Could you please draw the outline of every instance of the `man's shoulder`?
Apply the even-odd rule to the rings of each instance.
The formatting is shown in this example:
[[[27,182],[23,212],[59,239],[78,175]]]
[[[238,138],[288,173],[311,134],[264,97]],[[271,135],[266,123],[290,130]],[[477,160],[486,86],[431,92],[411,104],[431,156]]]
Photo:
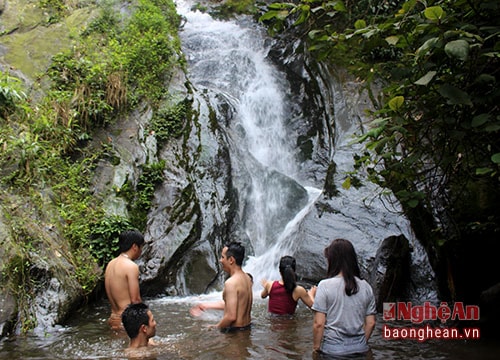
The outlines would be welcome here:
[[[122,271],[133,270],[134,270],[138,269],[138,265],[133,261],[129,259],[118,256],[109,262],[107,266],[107,269],[114,269]]]
[[[248,276],[245,272],[241,271],[237,271],[225,281],[226,286],[227,285],[231,285],[246,284],[247,282],[251,282],[250,278]]]

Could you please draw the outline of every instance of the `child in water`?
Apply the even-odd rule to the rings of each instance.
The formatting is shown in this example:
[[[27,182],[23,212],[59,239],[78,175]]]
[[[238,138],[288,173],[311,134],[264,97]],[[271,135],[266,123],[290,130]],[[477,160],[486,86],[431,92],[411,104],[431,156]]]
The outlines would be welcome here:
[[[268,281],[265,279],[261,280],[261,283],[264,288],[261,293],[261,297],[265,298],[269,296],[268,311],[273,314],[280,315],[294,315],[297,305],[299,299],[310,308],[313,304],[316,291],[316,286],[312,287],[309,292],[303,287],[296,284],[296,261],[294,257],[290,256],[283,256],[280,260],[279,269],[281,276],[281,280],[277,281]]]

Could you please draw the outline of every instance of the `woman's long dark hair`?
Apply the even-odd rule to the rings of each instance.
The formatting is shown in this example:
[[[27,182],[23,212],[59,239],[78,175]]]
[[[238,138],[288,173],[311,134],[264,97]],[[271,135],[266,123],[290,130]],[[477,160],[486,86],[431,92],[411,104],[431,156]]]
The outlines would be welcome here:
[[[327,275],[329,278],[334,277],[341,272],[345,282],[345,291],[348,296],[358,293],[358,286],[355,279],[355,276],[360,278],[360,269],[357,260],[357,256],[354,247],[350,241],[343,239],[334,239],[331,243],[324,251],[324,254],[328,262],[328,270]]]
[[[284,256],[280,259],[279,270],[281,275],[284,283],[285,289],[288,293],[292,293],[297,285],[296,282],[296,272],[295,274],[296,266],[296,261],[294,257],[288,256]]]

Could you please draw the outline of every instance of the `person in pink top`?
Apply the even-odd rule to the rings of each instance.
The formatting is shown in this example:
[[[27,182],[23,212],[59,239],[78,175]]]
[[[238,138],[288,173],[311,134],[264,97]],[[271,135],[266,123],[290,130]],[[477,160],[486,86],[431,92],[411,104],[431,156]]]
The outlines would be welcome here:
[[[264,288],[261,293],[261,297],[265,298],[269,296],[268,309],[269,313],[277,315],[294,315],[299,299],[310,308],[313,305],[316,288],[314,285],[308,292],[304,287],[296,284],[296,261],[294,257],[290,256],[283,256],[280,260],[279,269],[281,276],[281,280],[277,281],[269,281],[265,279],[261,279],[261,283]]]

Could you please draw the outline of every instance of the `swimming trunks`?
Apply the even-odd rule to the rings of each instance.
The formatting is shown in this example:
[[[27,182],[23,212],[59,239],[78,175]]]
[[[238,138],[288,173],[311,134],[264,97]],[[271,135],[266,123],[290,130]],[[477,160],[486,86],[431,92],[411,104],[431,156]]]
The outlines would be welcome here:
[[[221,332],[226,333],[230,333],[234,332],[250,330],[251,328],[251,323],[245,326],[237,327],[229,327],[221,329]]]

